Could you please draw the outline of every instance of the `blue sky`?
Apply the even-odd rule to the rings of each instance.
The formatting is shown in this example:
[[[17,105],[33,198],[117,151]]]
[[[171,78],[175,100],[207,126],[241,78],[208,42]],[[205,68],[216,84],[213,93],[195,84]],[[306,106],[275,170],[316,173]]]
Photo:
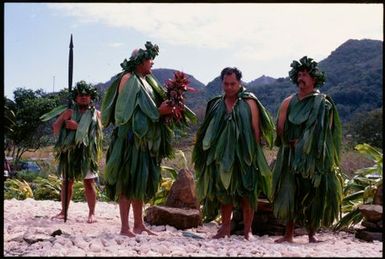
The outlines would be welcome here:
[[[206,84],[215,78],[225,66],[237,66],[243,73],[243,80],[248,82],[264,75],[275,77],[286,77],[292,60],[297,60],[306,54],[318,61],[324,59],[340,45],[349,39],[368,39],[383,40],[383,4],[273,4],[214,4],[204,3],[198,4],[118,3],[4,3],[4,95],[13,100],[13,92],[18,86],[34,90],[42,89],[47,92],[58,91],[68,86],[68,60],[69,40],[72,32],[74,41],[74,68],[73,83],[83,80],[94,84],[107,81],[114,75],[121,71],[120,62],[129,57],[133,48],[143,48],[147,40],[159,45],[160,51],[153,68],[172,68],[191,74],[197,79]]]

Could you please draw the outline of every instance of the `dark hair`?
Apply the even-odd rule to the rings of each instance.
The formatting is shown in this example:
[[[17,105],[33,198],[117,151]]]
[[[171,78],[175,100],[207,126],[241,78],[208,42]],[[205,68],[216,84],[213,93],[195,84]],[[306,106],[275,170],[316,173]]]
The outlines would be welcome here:
[[[228,75],[235,74],[237,80],[240,81],[242,77],[242,73],[238,68],[234,67],[228,67],[224,68],[221,72],[221,80],[223,81],[225,75]]]

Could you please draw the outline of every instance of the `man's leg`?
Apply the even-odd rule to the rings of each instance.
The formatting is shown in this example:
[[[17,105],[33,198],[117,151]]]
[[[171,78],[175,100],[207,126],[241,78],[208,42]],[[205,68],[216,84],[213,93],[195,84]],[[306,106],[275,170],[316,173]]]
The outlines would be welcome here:
[[[125,235],[129,237],[134,237],[135,235],[130,231],[129,226],[129,222],[128,217],[129,219],[129,214],[130,200],[126,198],[123,194],[120,194],[119,201],[119,206],[121,222],[121,230],[120,234],[123,235]]]
[[[288,242],[293,243],[294,229],[294,222],[293,220],[289,220],[286,226],[286,231],[284,236],[283,237],[276,240],[274,241],[277,243]]]
[[[221,226],[218,231],[216,235],[213,236],[214,239],[222,238],[226,236],[229,236],[230,238],[231,226],[231,216],[233,208],[233,205],[231,204],[227,204],[225,205],[221,205],[221,210],[220,208],[221,214],[222,222]]]
[[[321,242],[315,238],[315,231],[313,230],[309,230],[308,233],[309,243],[312,243]]]
[[[85,179],[83,180],[85,189],[85,194],[89,209],[89,213],[87,223],[92,223],[96,222],[95,210],[96,202],[96,187],[95,178],[90,178],[92,179]]]
[[[254,214],[254,210],[252,209],[248,200],[246,197],[244,197],[241,203],[243,216],[244,226],[244,236],[248,241],[251,231],[251,227],[253,219]]]
[[[156,234],[146,228],[143,223],[142,211],[143,207],[143,201],[139,200],[132,200],[133,209],[134,217],[134,226],[133,231],[134,233],[139,234],[145,231],[150,235],[156,235]]]
[[[64,179],[62,183],[61,194],[61,201],[62,207],[60,213],[52,217],[52,219],[55,218],[60,219],[64,219],[64,207],[65,209],[64,202],[65,204],[64,188],[65,184],[64,183],[65,180]],[[74,180],[69,180],[67,186],[67,211],[68,213],[68,209],[71,199],[72,199],[73,189]]]

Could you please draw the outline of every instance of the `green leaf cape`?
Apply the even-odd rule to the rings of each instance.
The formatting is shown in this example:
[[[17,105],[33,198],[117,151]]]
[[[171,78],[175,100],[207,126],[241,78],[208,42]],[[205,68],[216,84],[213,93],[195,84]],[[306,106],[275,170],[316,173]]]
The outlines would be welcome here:
[[[276,139],[276,144],[279,148],[273,172],[273,183],[272,187],[274,203],[274,215],[280,219],[293,220],[311,230],[316,230],[321,226],[330,226],[339,215],[343,182],[339,169],[341,138],[342,140],[342,128],[336,107],[331,98],[321,93],[317,90],[299,101],[298,95],[293,95],[288,107],[283,136]],[[299,140],[293,149],[289,145],[289,140]]]
[[[88,172],[98,172],[99,167],[98,162],[100,160],[102,153],[103,132],[97,117],[97,110],[92,106],[83,113],[80,113],[79,108],[75,103],[73,109],[72,120],[78,121],[78,127],[76,131],[66,129],[63,122],[57,142],[54,148],[56,153],[56,158],[58,161],[58,173],[69,177],[69,179],[83,180]]]
[[[118,94],[118,89],[122,76],[127,72],[121,72],[106,91],[102,104],[102,123],[106,127],[111,123],[116,126],[113,132],[111,143],[106,155],[106,164],[104,173],[106,182],[106,189],[110,198],[116,200],[122,194],[131,199],[136,199],[147,201],[155,195],[161,178],[160,171],[160,163],[163,158],[172,156],[174,152],[171,145],[174,129],[185,127],[191,122],[196,120],[195,114],[185,105],[184,115],[183,119],[177,124],[170,124],[164,123],[163,119],[160,115],[157,107],[165,100],[166,95],[165,91],[151,74],[146,76],[145,79],[152,88],[154,96],[149,95],[142,84],[141,80],[134,72],[127,81],[122,91]]]
[[[241,197],[247,197],[251,205],[255,210],[257,199],[261,190],[266,196],[270,197],[271,176],[271,172],[264,155],[261,145],[256,142],[251,123],[251,112],[246,100],[251,99],[256,102],[260,113],[260,123],[261,135],[271,147],[273,145],[274,129],[274,123],[267,111],[253,94],[241,87],[238,95],[238,99],[231,112],[227,112],[224,100],[224,96],[217,96],[210,100],[207,105],[205,118],[196,135],[196,143],[194,147],[192,157],[195,164],[195,168],[197,183],[197,196],[203,205],[203,211],[204,221],[208,222],[212,220],[217,216],[221,204],[233,204],[237,207]]]

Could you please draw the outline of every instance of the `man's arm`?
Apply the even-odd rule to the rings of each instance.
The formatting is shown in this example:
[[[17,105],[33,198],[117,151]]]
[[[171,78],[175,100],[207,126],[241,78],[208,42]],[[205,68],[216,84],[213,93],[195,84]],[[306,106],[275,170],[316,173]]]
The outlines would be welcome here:
[[[133,74],[129,73],[125,73],[127,74],[123,75],[119,85],[118,92],[120,93],[123,89],[125,85],[131,76]]]
[[[55,134],[59,134],[61,128],[63,123],[66,121],[71,119],[72,114],[73,110],[71,109],[67,109],[67,110],[63,112],[53,124],[52,126],[54,135]]]
[[[283,101],[279,109],[277,125],[277,134],[280,138],[283,135],[284,127],[286,120],[288,107],[292,96],[289,96]]]
[[[260,118],[259,109],[257,105],[255,100],[251,99],[247,99],[246,101],[250,108],[251,114],[251,122],[252,128],[254,132],[255,139],[257,143],[260,143],[261,134],[260,127]]]

